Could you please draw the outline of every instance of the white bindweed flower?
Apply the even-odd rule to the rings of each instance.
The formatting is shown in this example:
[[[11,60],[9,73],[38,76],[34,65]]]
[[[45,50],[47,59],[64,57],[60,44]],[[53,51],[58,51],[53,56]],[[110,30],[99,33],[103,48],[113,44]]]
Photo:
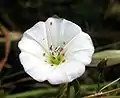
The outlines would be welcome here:
[[[18,45],[21,51],[19,58],[20,57],[21,64],[23,65],[24,69],[31,77],[40,82],[47,80],[52,84],[59,84],[63,83],[70,82],[79,77],[84,73],[85,69],[85,65],[88,65],[91,61],[92,55],[94,51],[94,48],[91,39],[89,35],[83,32],[79,26],[65,19],[57,18],[51,18],[53,17],[49,18],[44,22],[41,21],[36,24],[31,28],[24,33],[23,36]]]

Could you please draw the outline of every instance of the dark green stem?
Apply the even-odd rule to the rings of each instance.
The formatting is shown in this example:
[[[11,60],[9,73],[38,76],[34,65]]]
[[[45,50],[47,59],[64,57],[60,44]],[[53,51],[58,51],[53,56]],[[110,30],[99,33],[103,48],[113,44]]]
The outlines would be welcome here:
[[[70,84],[68,84],[67,88],[67,92],[66,93],[67,97],[65,98],[70,98]]]

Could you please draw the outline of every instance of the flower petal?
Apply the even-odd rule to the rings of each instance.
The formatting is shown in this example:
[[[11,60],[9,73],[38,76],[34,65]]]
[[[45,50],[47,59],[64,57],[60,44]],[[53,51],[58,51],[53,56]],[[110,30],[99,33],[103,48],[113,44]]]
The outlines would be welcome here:
[[[46,27],[47,37],[49,44],[49,46],[52,45],[55,47],[60,46],[64,46],[66,44],[79,33],[82,32],[80,27],[77,25],[65,19],[59,18],[60,19],[54,18],[48,18],[46,22],[45,21]]]
[[[60,69],[64,71],[67,75],[69,80],[67,81],[70,82],[79,77],[82,75],[83,75],[83,74],[85,71],[85,66],[80,62],[76,60],[71,60],[69,62],[69,60],[59,66]]]
[[[50,67],[49,65],[38,58],[35,57],[30,54],[25,52],[21,52],[19,57],[20,57],[21,64],[22,64],[26,72],[27,73],[33,78],[38,81],[41,82],[47,80],[47,77],[49,73],[51,68],[50,69],[51,65]]]
[[[65,72],[57,67],[55,68],[53,68],[53,71],[52,69],[49,75],[48,78],[49,83],[54,84],[60,84],[69,82],[67,75]]]
[[[62,19],[52,18],[48,18],[45,23],[46,24],[46,28],[47,36],[49,46],[49,48],[52,44],[54,48],[58,46],[59,44],[59,39],[62,25],[62,21],[64,21]]]
[[[33,40],[34,40],[38,43],[45,49],[47,50],[48,48],[48,44],[46,32],[46,28],[45,23],[41,21],[41,22],[36,23],[33,27],[27,30],[23,35],[24,36],[26,36]]]
[[[31,54],[32,55],[33,55],[39,58],[40,59],[45,59],[43,57],[43,53],[45,53],[45,52],[41,46],[41,45],[36,42],[35,40],[31,39],[27,36],[23,36],[19,43],[18,44],[18,48],[19,46],[20,50]]]
[[[60,37],[62,42],[61,43],[62,46],[64,46],[68,43],[77,35],[82,32],[81,28],[79,26],[72,22],[65,19],[64,19],[62,24],[61,33],[61,37]]]
[[[85,65],[88,65],[91,61],[92,56],[94,52],[94,48],[92,42],[92,41],[89,35],[83,32],[81,32],[73,38],[64,48],[65,48],[64,51],[65,51],[65,55],[66,59],[72,59],[70,60],[75,59],[79,61]]]
[[[50,18],[46,21],[46,25],[48,36],[49,34],[48,40],[50,41],[51,38],[51,45],[52,43],[55,47],[57,42],[58,45],[56,46],[60,46],[65,48],[65,52],[67,51],[67,53],[65,53],[65,54],[67,58],[77,58],[75,59],[82,61],[80,62],[86,65],[87,65],[91,62],[91,58],[94,51],[94,49],[92,41],[89,35],[83,32],[79,26],[69,21],[64,19]]]

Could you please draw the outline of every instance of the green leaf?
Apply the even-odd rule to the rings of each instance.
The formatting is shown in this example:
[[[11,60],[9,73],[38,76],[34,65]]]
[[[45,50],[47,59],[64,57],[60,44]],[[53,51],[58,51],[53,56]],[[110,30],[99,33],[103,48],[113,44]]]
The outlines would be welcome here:
[[[94,65],[96,67],[99,62],[104,59],[107,59],[106,65],[108,66],[112,66],[116,64],[119,64],[120,62],[120,50],[104,50],[106,51],[102,51],[94,53],[92,63],[91,61],[91,65]]]

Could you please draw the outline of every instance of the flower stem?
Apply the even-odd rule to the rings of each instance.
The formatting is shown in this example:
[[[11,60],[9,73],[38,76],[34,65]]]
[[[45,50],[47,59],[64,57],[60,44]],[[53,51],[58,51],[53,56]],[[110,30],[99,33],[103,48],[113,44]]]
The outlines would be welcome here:
[[[56,98],[63,98],[67,95],[66,94],[68,83],[64,83],[66,84],[61,84],[58,92],[59,92]]]
[[[67,85],[67,90],[66,95],[67,97],[65,98],[70,98],[70,84]]]
[[[74,88],[75,92],[75,98],[80,98],[81,97],[80,90],[80,84],[78,80],[76,79],[73,83]]]

